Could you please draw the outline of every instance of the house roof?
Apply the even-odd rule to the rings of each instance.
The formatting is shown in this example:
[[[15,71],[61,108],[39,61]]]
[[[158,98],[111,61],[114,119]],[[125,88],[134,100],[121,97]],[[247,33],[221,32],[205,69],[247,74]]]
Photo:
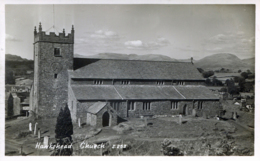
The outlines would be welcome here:
[[[215,100],[220,99],[214,95],[210,90],[203,86],[171,86],[163,85],[165,86],[147,85],[79,85],[75,86],[71,86],[77,100],[131,100],[129,99],[138,100],[150,100],[152,99],[157,100],[174,99],[178,100],[193,99],[213,99]]]
[[[132,60],[118,60],[102,59],[97,61],[96,61],[82,67],[72,72],[70,72],[71,78],[77,78],[100,79],[162,79],[166,80],[168,79],[173,80],[171,79],[182,80],[205,80],[193,64],[185,62],[176,62],[154,61]]]
[[[87,109],[87,112],[94,114],[96,114],[108,104],[105,102],[97,102],[95,103]]]

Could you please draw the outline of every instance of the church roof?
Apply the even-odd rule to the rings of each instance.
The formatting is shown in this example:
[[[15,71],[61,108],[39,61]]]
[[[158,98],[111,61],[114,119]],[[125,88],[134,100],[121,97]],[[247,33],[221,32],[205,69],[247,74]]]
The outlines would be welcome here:
[[[216,100],[220,99],[216,96],[208,89],[204,86],[175,86],[165,85],[161,86],[151,85],[73,85],[71,86],[77,100],[132,100],[152,100],[150,99],[159,100],[168,100],[166,99],[175,100],[212,100]]]
[[[193,64],[185,62],[181,62],[159,61],[154,61],[132,60],[121,60],[103,59],[95,61],[79,68],[70,73],[72,78],[77,78],[100,79],[161,79],[165,80],[169,79],[170,80],[174,79],[179,80],[205,80],[201,75]]]

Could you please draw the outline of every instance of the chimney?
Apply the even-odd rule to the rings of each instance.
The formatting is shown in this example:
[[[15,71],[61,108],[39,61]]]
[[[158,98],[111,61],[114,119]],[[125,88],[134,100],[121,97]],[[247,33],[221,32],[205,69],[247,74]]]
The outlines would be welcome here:
[[[193,57],[191,57],[191,62],[193,65]]]

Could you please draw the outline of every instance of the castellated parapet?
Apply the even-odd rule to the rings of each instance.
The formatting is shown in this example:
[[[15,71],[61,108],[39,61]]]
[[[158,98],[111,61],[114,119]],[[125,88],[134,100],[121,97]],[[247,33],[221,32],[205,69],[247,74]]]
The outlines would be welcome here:
[[[38,33],[35,26],[34,33],[34,40],[35,44],[37,42],[50,42],[57,43],[70,44],[74,44],[74,28],[72,25],[72,29],[70,34],[69,32],[67,36],[66,37],[65,31],[63,28],[63,32],[58,35],[55,34],[55,32],[50,32],[48,36],[46,33],[47,32],[42,31],[41,23],[40,23],[39,27],[39,31]]]

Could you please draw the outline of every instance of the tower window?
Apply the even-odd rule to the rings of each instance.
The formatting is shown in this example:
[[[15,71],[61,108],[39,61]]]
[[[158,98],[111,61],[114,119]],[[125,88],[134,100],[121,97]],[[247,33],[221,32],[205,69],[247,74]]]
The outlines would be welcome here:
[[[54,78],[57,79],[57,74],[54,74]]]
[[[56,57],[60,57],[61,56],[60,49],[61,48],[54,48],[54,56]]]

